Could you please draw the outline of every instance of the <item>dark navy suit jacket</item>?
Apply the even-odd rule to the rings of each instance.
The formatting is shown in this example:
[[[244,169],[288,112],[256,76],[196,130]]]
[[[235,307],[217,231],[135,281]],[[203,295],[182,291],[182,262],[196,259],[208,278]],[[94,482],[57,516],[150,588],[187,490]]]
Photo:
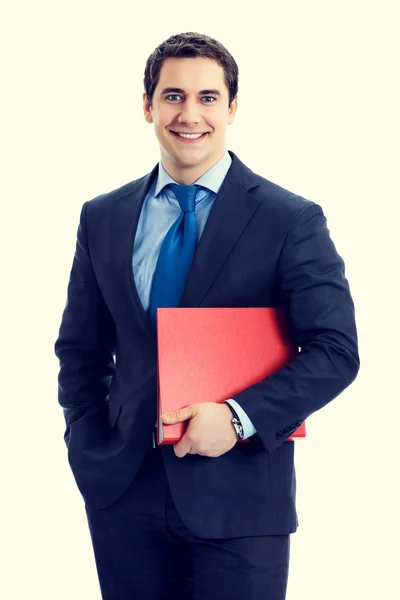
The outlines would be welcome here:
[[[231,150],[232,163],[220,189],[199,242],[179,307],[287,307],[294,336],[302,352],[279,372],[233,396],[249,416],[257,430],[249,443],[239,444],[217,459],[193,454],[177,459],[171,446],[162,447],[172,497],[185,524],[199,537],[218,538],[293,533],[298,525],[295,501],[294,441],[285,441],[299,424],[342,392],[355,379],[359,365],[354,309],[342,261],[331,239],[321,207],[276,185],[248,169]],[[158,164],[150,174],[83,204],[76,248],[68,289],[68,298],[55,348],[60,361],[59,398],[67,424],[65,435],[70,465],[86,504],[93,509],[102,509],[117,500],[133,480],[150,445],[156,417],[157,399],[157,338],[135,288],[132,267],[132,255],[135,233],[143,201],[158,171]]]

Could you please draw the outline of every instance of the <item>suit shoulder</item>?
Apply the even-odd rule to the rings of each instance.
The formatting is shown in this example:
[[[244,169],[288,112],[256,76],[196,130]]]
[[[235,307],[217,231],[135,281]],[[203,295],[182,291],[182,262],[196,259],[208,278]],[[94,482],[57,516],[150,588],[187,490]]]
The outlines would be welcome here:
[[[87,204],[90,211],[95,210],[95,211],[105,209],[112,206],[116,201],[123,197],[132,193],[137,186],[144,180],[146,176],[137,179],[108,192],[101,194],[87,201]]]
[[[255,180],[257,187],[251,191],[251,194],[264,204],[268,208],[278,210],[282,215],[282,212],[294,218],[307,207],[313,206],[321,210],[320,205],[313,201],[282,187],[260,175],[254,174]]]

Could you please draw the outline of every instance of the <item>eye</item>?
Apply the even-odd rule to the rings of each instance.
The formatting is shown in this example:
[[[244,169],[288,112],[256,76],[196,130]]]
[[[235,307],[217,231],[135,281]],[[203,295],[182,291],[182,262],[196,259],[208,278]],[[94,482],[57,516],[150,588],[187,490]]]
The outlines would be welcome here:
[[[180,98],[181,96],[177,94],[167,95],[166,99],[175,98]],[[205,96],[202,98],[206,98],[211,99],[214,101],[216,100],[216,98],[211,96]],[[208,103],[214,103],[212,102],[205,102]]]

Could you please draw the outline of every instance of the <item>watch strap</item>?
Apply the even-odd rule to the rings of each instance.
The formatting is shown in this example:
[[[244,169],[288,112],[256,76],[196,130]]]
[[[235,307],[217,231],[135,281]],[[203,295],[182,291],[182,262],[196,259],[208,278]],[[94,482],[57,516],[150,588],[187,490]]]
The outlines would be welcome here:
[[[225,404],[227,404],[231,411],[233,415],[232,423],[239,439],[244,439],[244,429],[242,424],[237,413],[236,412],[229,402],[225,402]]]
[[[225,401],[225,404],[228,406],[232,413],[235,418],[240,422],[240,419],[237,413],[234,409],[230,403]]]

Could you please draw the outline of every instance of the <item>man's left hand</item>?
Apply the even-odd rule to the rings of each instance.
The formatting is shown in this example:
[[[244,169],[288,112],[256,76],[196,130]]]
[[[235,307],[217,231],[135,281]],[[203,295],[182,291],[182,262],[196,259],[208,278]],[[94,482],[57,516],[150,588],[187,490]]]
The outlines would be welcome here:
[[[227,452],[234,447],[237,442],[237,435],[232,423],[232,413],[229,408],[225,403],[205,402],[190,405],[181,409],[161,415],[161,419],[164,424],[168,425],[189,420],[187,429],[181,440],[174,445],[174,452],[178,458],[182,458],[187,454],[197,454],[209,457],[218,457]]]

